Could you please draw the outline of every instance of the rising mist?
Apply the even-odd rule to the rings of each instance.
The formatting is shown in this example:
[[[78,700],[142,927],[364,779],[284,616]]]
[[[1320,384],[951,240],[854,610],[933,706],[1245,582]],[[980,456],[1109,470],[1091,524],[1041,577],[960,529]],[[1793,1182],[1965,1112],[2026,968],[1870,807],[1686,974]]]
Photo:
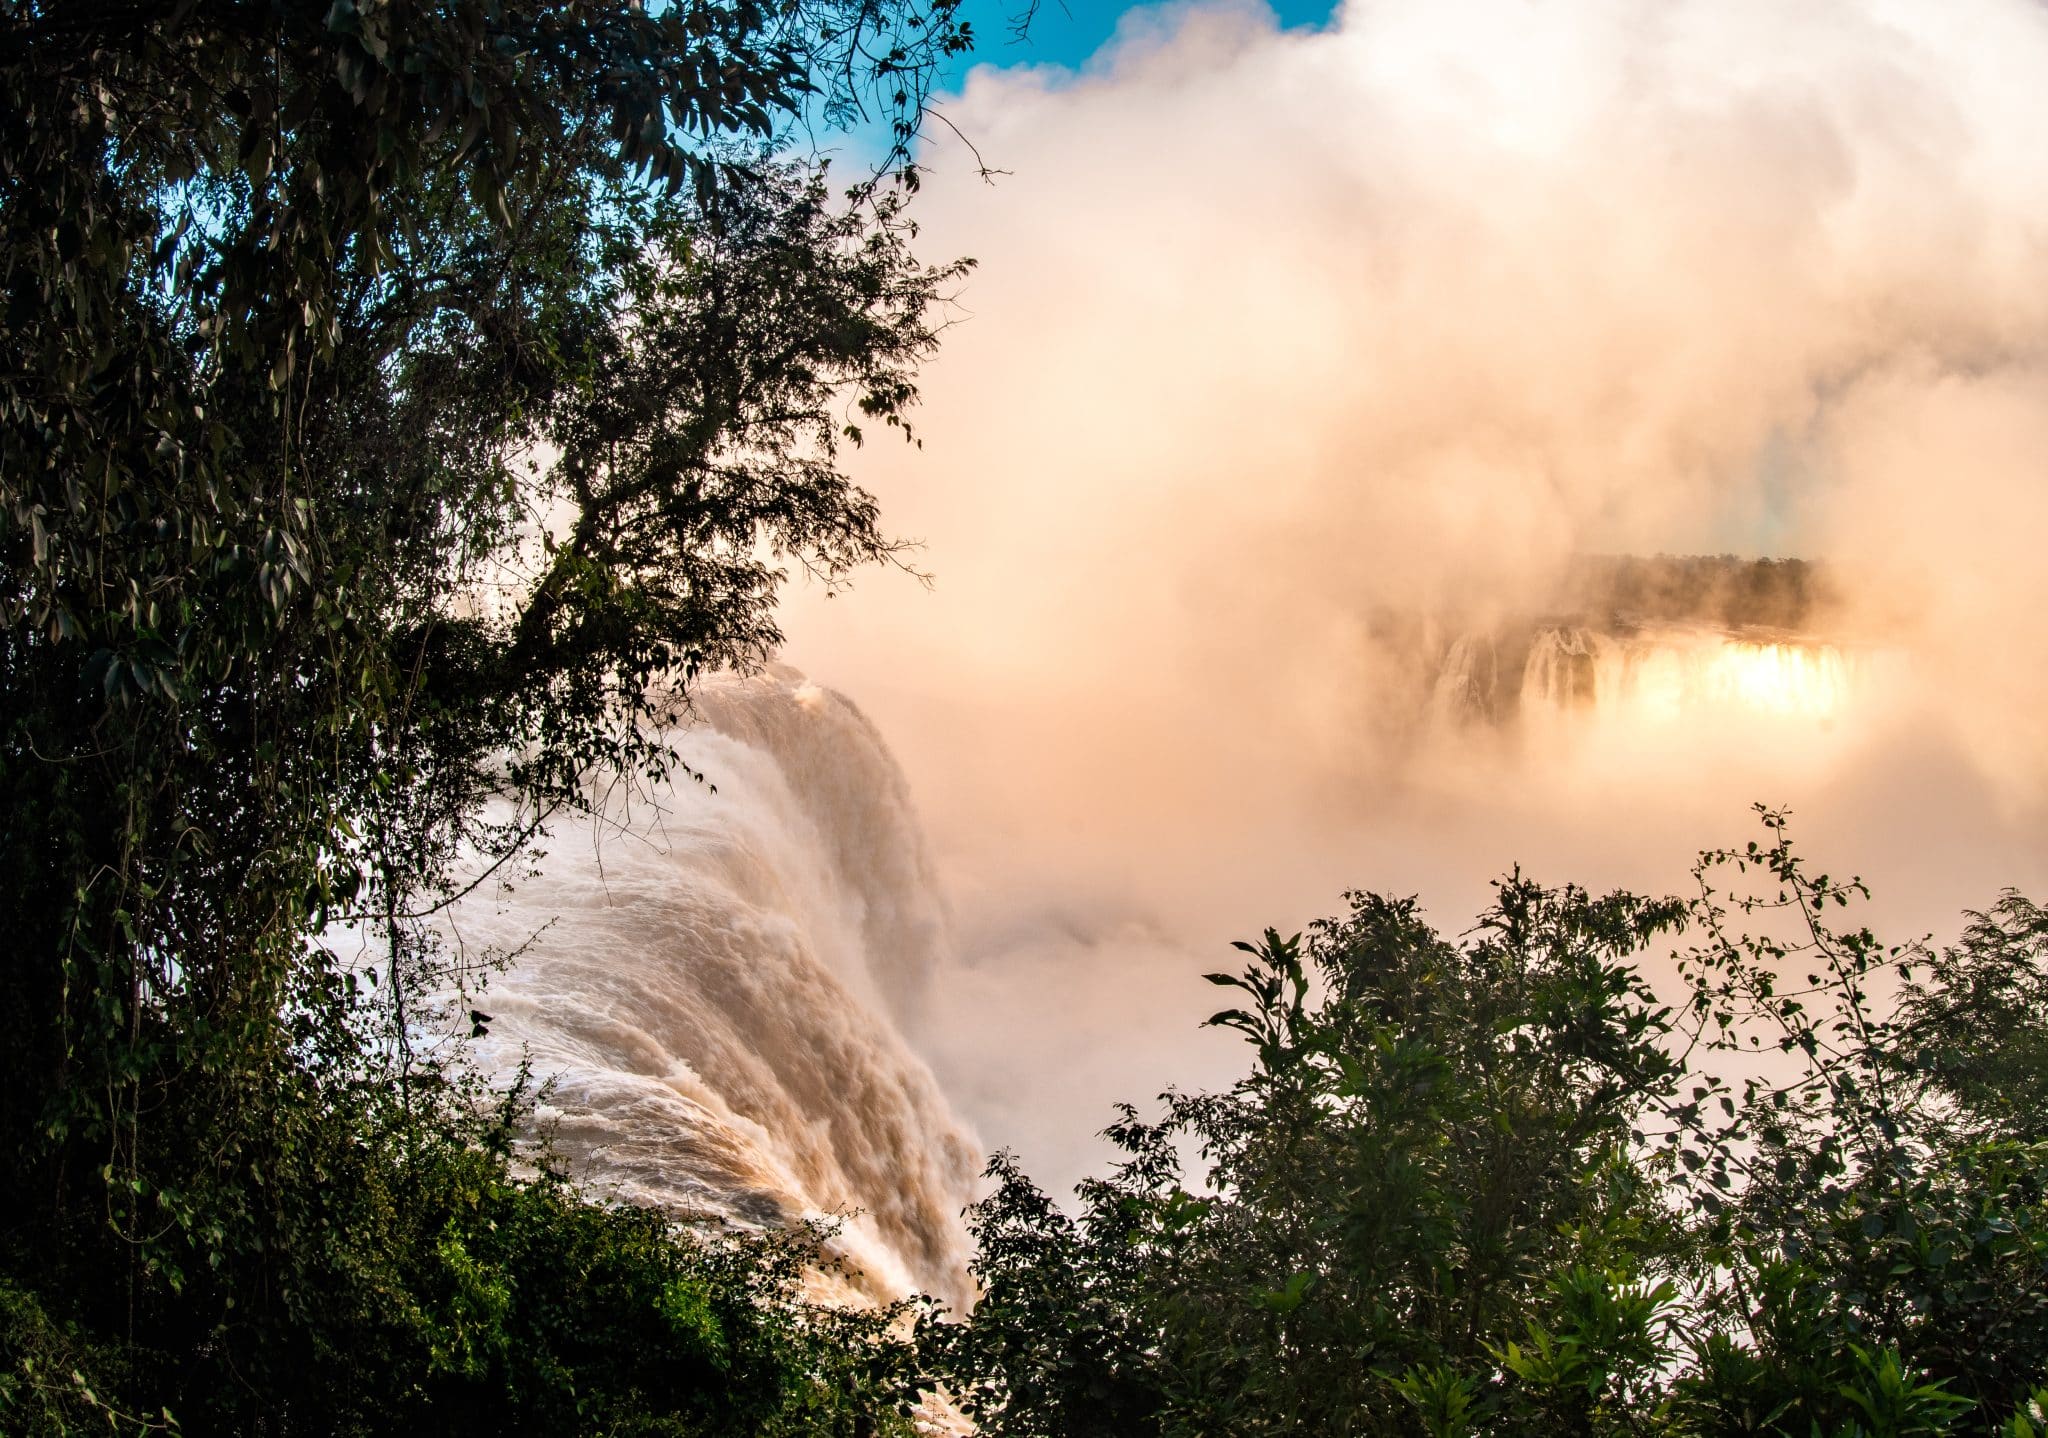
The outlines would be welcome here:
[[[794,595],[789,654],[872,712],[910,774],[958,911],[962,960],[936,977],[925,1051],[988,1142],[1018,1142],[1058,1180],[1111,1097],[1217,1075],[1236,1055],[1191,1031],[1207,997],[1193,978],[1232,937],[1330,912],[1345,886],[1417,891],[1452,928],[1511,862],[1554,880],[1678,887],[1698,846],[1746,838],[1750,802],[1790,804],[1807,845],[1877,886],[1880,922],[1947,931],[1960,907],[2042,881],[2048,574],[2034,552],[2048,522],[2048,194],[2047,15],[2029,3],[1394,3],[1351,5],[1322,33],[1283,32],[1255,5],[1143,11],[1087,70],[981,68],[945,110],[996,176],[948,137],[929,150],[923,245],[981,260],[925,389],[922,451],[875,450],[860,469],[899,532],[923,539],[934,590],[880,578],[829,604]],[[1728,553],[1818,560],[1835,589],[1816,636],[1855,644],[1878,678],[1830,709],[1681,705],[1652,722],[1518,726],[1390,744],[1383,715],[1414,683],[1374,629],[1392,611],[1456,634],[1530,622],[1584,554]]]

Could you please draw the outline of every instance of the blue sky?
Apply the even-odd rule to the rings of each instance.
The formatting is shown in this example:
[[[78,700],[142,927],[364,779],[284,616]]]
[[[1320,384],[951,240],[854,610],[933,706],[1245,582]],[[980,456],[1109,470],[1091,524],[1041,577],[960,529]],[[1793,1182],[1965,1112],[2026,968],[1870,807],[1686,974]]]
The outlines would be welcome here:
[[[979,43],[963,70],[976,64],[1012,65],[1053,63],[1077,68],[1112,36],[1121,17],[1132,10],[1145,7],[1112,0],[1042,0],[1023,43],[1012,41],[1011,19],[1021,8],[1014,0],[965,0],[961,14],[972,23]],[[1311,27],[1325,24],[1336,7],[1327,0],[1268,0],[1284,28]]]
[[[971,24],[977,41],[974,50],[947,67],[936,86],[937,93],[957,93],[971,70],[980,66],[1006,67],[1056,65],[1078,70],[1112,38],[1122,17],[1140,10],[1172,8],[1204,0],[1163,0],[1155,5],[1118,0],[1042,0],[1022,40],[1014,34],[1014,22],[1030,0],[963,0],[959,16]],[[841,165],[856,167],[877,164],[888,149],[888,129],[878,115],[836,133],[824,128],[807,138],[826,154],[836,156]],[[1315,28],[1327,24],[1337,7],[1333,0],[1263,0],[1284,29]],[[927,121],[927,137],[943,129]]]

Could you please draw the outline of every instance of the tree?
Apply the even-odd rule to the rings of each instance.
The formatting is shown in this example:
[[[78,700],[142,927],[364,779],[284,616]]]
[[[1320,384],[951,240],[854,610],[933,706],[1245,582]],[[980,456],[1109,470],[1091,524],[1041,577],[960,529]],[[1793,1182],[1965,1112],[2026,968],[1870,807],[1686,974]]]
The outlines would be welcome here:
[[[1899,1016],[1901,1062],[1921,1074],[1951,1100],[1956,1118],[1980,1126],[1983,1137],[2036,1143],[2048,1138],[2048,910],[2008,889],[1988,911],[1971,914],[1957,946],[1925,957],[1924,977],[1910,976]]]
[[[1640,1109],[1668,1092],[1676,1070],[1660,1045],[1666,1016],[1624,958],[1679,920],[1679,905],[1544,889],[1517,875],[1504,882],[1468,944],[1448,944],[1423,922],[1413,901],[1354,894],[1350,914],[1315,926],[1306,946],[1268,931],[1243,973],[1208,976],[1249,1000],[1210,1021],[1239,1030],[1255,1048],[1255,1067],[1227,1094],[1169,1095],[1163,1122],[1147,1126],[1128,1113],[1109,1132],[1132,1157],[1115,1175],[1084,1188],[1080,1225],[1047,1216],[1014,1166],[997,1164],[1000,1190],[972,1213],[987,1295],[964,1330],[934,1336],[957,1345],[963,1383],[1002,1433],[1091,1433],[1092,1388],[1076,1387],[1049,1400],[1019,1376],[1080,1368],[1061,1361],[1074,1317],[1046,1315],[1030,1295],[1105,1291],[1120,1295],[1122,1347],[1089,1363],[1151,1393],[1144,1423],[1122,1431],[1170,1433],[1410,1432],[1414,1414],[1397,1381],[1415,1372],[1471,1367],[1531,1309],[1531,1294],[1575,1264],[1608,1264],[1626,1236],[1653,1250],[1662,1219],[1619,1154]],[[1202,1182],[1183,1187],[1178,1153],[1193,1145],[1207,1162]]]
[[[1410,900],[1352,895],[1350,912],[1293,940],[1268,932],[1241,973],[1208,976],[1245,997],[1210,1021],[1242,1032],[1253,1050],[1247,1076],[1224,1094],[1169,1094],[1157,1124],[1126,1108],[1108,1131],[1127,1157],[1062,1213],[1006,1155],[990,1166],[997,1190],[970,1212],[984,1299],[964,1321],[926,1325],[931,1358],[994,1434],[1528,1433],[1857,1435],[2042,1431],[2048,1382],[2048,1152],[2013,1099],[2039,1082],[2040,1020],[2025,1004],[2045,980],[2038,909],[2011,893],[1939,953],[1834,922],[1864,891],[1805,868],[1780,813],[1763,812],[1767,841],[1701,856],[1698,895],[1686,902],[1546,889],[1513,874],[1462,940],[1441,939]],[[1730,1082],[1716,1054],[1745,1055],[1746,1077]]]
[[[410,1001],[440,961],[428,920],[464,864],[505,862],[599,773],[663,773],[663,729],[702,670],[761,657],[776,641],[771,603],[788,563],[833,580],[897,551],[835,454],[874,425],[902,430],[957,267],[918,264],[902,202],[917,178],[904,159],[936,63],[969,42],[952,0],[680,0],[435,0],[0,0],[0,265],[8,292],[0,327],[0,894],[12,931],[0,982],[0,1259],[23,1331],[113,1335],[135,1392],[175,1393],[187,1412],[265,1411],[329,1345],[321,1325],[392,1278],[402,1250],[306,1252],[355,1203],[440,1203],[419,1185],[495,1130],[463,1116],[479,1097],[413,1056]],[[894,165],[835,195],[823,166],[776,158],[791,127],[863,106],[892,118]],[[385,958],[375,984],[321,944],[344,921],[378,934]],[[349,1427],[351,1408],[299,1403],[279,1429]],[[388,1149],[400,1172],[342,1159],[364,1144]]]

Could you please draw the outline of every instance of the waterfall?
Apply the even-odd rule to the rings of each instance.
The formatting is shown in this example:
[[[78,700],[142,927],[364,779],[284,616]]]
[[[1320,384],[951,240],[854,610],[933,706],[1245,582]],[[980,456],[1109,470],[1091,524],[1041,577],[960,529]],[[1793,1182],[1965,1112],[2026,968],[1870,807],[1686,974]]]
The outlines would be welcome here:
[[[1518,700],[1525,717],[1585,710],[1596,719],[1637,726],[1717,714],[1829,722],[1870,683],[1873,656],[1812,638],[1747,638],[1710,629],[1673,627],[1616,637],[1580,628],[1547,628],[1533,637]]]
[[[1449,737],[1475,724],[1563,732],[1608,728],[1638,734],[1685,719],[1702,720],[1832,723],[1899,668],[1900,656],[1878,648],[1780,632],[1678,623],[1605,629],[1586,624],[1537,622],[1461,632],[1436,646],[1416,697],[1425,730]]]
[[[874,728],[849,701],[780,666],[757,678],[708,680],[695,697],[701,722],[675,736],[678,753],[706,782],[683,777],[652,792],[613,794],[590,829],[556,833],[538,871],[505,895],[467,901],[450,927],[461,943],[521,951],[479,1001],[494,1017],[478,1056],[503,1074],[525,1053],[553,1086],[539,1116],[574,1169],[600,1192],[663,1206],[684,1217],[755,1225],[857,1210],[839,1240],[875,1296],[919,1290],[962,1301],[967,1247],[960,1219],[980,1156],[909,1043],[925,979],[947,951],[947,915],[903,777]]]
[[[1427,703],[1428,723],[1440,726],[1490,720],[1496,716],[1499,690],[1499,659],[1497,647],[1489,635],[1461,634],[1449,644],[1440,664]]]
[[[1587,708],[1597,705],[1601,691],[1602,649],[1608,651],[1609,693],[1615,692],[1611,645],[1603,645],[1598,637],[1582,627],[1544,628],[1534,637],[1524,669],[1519,698],[1524,713]]]

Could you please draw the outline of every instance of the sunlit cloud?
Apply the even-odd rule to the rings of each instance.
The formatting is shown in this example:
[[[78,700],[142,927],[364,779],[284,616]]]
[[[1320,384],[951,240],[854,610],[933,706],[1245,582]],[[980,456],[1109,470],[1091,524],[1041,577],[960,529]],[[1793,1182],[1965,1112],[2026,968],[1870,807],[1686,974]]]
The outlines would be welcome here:
[[[1014,915],[1109,908],[1085,946],[1096,969],[1114,963],[1099,936],[1133,916],[1192,956],[1265,922],[1294,923],[1328,909],[1343,885],[1423,889],[1450,914],[1511,861],[1587,882],[1676,883],[1692,847],[1737,836],[1751,800],[1793,803],[1812,842],[1841,845],[1917,925],[2043,875],[2048,695],[2048,270],[2048,11],[2024,0],[1815,0],[1358,2],[1321,33],[1284,32],[1255,4],[1135,11],[1116,43],[1084,68],[978,69],[946,110],[1000,177],[985,185],[963,145],[937,144],[920,206],[927,252],[981,261],[926,388],[922,452],[873,452],[860,467],[898,531],[924,539],[934,590],[878,578],[830,605],[795,599],[791,657],[861,699],[899,750],[970,915],[984,898]],[[1797,553],[1826,563],[1839,601],[1813,634],[1623,644],[1594,713],[1423,737],[1385,718],[1435,682],[1375,647],[1373,616],[1394,608],[1441,625],[1441,642],[1538,620],[1576,554]],[[1050,939],[1019,916],[974,963],[1084,985],[1088,965],[1043,957]],[[1158,942],[1132,954],[1163,994],[1180,980]],[[1187,1020],[1162,999],[1161,1033]]]

